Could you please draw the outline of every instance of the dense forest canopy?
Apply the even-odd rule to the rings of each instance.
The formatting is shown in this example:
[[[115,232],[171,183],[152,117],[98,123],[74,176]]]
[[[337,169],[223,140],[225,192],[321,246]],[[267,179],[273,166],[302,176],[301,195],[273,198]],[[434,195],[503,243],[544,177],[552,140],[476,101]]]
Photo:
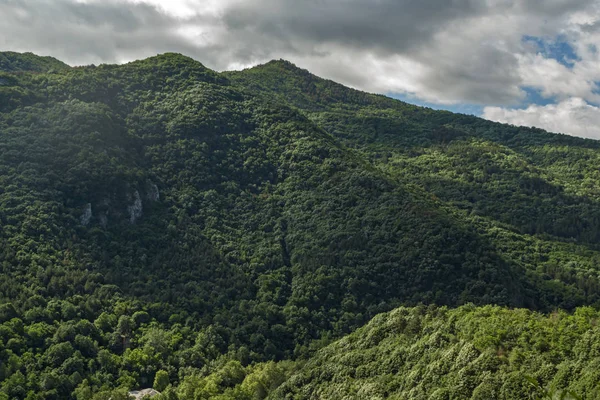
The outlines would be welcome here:
[[[418,107],[382,96],[363,93],[317,77],[282,60],[242,71],[218,73],[180,54],[166,54],[123,65],[104,65],[72,68],[50,57],[0,52],[0,399],[118,399],[129,390],[154,387],[167,399],[346,398],[388,398],[484,398],[489,392],[500,398],[543,395],[544,390],[570,391],[586,398],[596,398],[592,356],[580,349],[597,340],[595,308],[600,304],[600,191],[598,142]],[[340,371],[332,367],[347,343],[355,359]],[[432,365],[436,355],[457,353],[442,365]],[[438,374],[420,382],[411,379],[427,369]]]

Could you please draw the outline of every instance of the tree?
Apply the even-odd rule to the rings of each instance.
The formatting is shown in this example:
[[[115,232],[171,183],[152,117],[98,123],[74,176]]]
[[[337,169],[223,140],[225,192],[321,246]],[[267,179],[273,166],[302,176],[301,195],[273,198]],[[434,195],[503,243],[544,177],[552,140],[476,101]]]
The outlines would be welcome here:
[[[163,370],[160,370],[156,372],[153,385],[153,388],[160,392],[164,391],[166,389],[170,382],[169,380],[169,376],[167,372]]]

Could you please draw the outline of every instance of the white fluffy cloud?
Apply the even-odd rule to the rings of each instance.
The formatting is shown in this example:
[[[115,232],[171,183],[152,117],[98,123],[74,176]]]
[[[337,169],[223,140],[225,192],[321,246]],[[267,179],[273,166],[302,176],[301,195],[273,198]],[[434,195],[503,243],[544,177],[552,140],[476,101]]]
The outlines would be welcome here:
[[[451,1],[427,0],[39,0],[0,0],[0,49],[53,55],[71,64],[124,62],[168,51],[182,52],[217,70],[240,68],[279,58],[287,59],[320,75],[360,89],[384,93],[401,93],[430,102],[442,104],[477,104],[485,106],[518,107],[526,100],[525,88],[533,88],[545,96],[560,102],[556,107],[566,104],[571,97],[600,104],[600,97],[596,82],[600,81],[600,3],[596,0],[455,0]],[[577,58],[570,69],[522,38],[532,35],[548,42],[559,38],[574,48]]]
[[[550,104],[543,106],[531,105],[525,109],[509,109],[498,107],[485,107],[483,117],[500,122],[516,125],[529,126],[533,126],[545,129],[552,132],[567,133],[577,136],[589,138],[600,139],[600,108],[589,104],[580,98],[571,98],[555,104]]]
[[[563,99],[571,97],[576,97],[585,99],[589,101],[596,102],[600,102],[600,95],[596,94],[597,86],[595,81],[600,78],[600,70],[596,71],[582,71],[582,67],[581,62],[576,62],[571,69],[554,59],[545,58],[539,54],[518,55],[519,65],[519,73],[522,81],[522,85],[539,89],[544,97]],[[590,63],[589,57],[585,62]]]

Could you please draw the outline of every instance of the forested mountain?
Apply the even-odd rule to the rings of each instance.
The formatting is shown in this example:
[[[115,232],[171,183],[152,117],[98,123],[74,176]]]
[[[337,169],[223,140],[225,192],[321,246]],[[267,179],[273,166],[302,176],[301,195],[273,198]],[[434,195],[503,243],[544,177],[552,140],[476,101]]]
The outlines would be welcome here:
[[[413,187],[440,201],[436,203],[473,227],[514,263],[524,268],[532,280],[541,277],[545,282],[537,282],[550,297],[556,296],[560,281],[569,284],[561,302],[556,303],[556,298],[543,305],[538,303],[537,307],[545,308],[555,306],[570,308],[581,302],[592,304],[598,302],[598,244],[600,240],[600,172],[596,166],[600,163],[600,141],[550,133],[538,129],[498,124],[475,117],[419,107],[378,95],[373,95],[347,88],[334,82],[321,79],[285,61],[274,61],[242,72],[226,72],[229,78],[255,94],[297,107],[312,121],[348,148],[352,148],[371,164],[395,181]]]
[[[0,52],[0,71],[7,72],[33,72],[44,73],[71,68],[68,65],[52,57],[47,56],[43,57],[30,53]]]
[[[165,398],[338,398],[361,395],[373,383],[373,396],[410,396],[406,390],[426,396],[443,386],[415,386],[400,380],[378,395],[382,382],[358,382],[356,387],[329,385],[330,379],[349,380],[348,370],[313,373],[337,361],[329,355],[349,340],[357,342],[356,352],[388,351],[377,342],[360,342],[384,320],[408,313],[431,328],[413,327],[410,340],[428,341],[434,329],[446,339],[436,351],[453,351],[467,342],[486,355],[493,344],[503,368],[484,370],[496,382],[489,388],[510,398],[497,382],[518,371],[531,372],[542,386],[550,384],[592,398],[595,388],[584,389],[577,377],[555,378],[559,363],[579,360],[580,354],[545,355],[558,345],[547,337],[550,318],[523,311],[475,307],[490,304],[546,311],[598,305],[599,215],[598,142],[488,122],[478,118],[421,108],[381,96],[366,94],[314,76],[282,60],[240,72],[216,73],[187,56],[166,54],[123,65],[69,67],[54,59],[15,53],[0,53],[0,398],[61,399],[117,398],[122,391],[155,385]],[[454,332],[448,319],[487,315],[508,319],[517,329],[491,344],[473,341],[473,332]],[[546,348],[526,347],[517,339],[535,316]],[[595,312],[585,308],[572,318],[561,312],[561,322],[588,318],[576,333],[594,339]],[[544,360],[556,368],[539,377],[532,363],[511,361],[513,348]],[[420,304],[432,306],[397,310],[315,354],[318,349],[360,327],[379,313]],[[407,332],[401,326],[383,346],[405,345]],[[385,374],[418,374],[411,363],[386,370]],[[463,369],[462,363],[439,373],[452,382]],[[468,398],[467,392],[446,392],[442,398]],[[480,318],[482,331],[497,320]],[[520,381],[531,393],[542,390]],[[474,303],[454,311],[437,306],[454,307]]]
[[[270,398],[312,399],[316,398],[429,399],[471,399],[475,400],[543,398],[598,398],[600,394],[598,383],[598,338],[600,334],[597,324],[599,313],[591,308],[580,308],[572,316],[559,311],[545,317],[527,310],[509,310],[491,306],[480,307],[464,306],[454,310],[422,306],[413,309],[402,308],[377,316],[366,326],[320,351],[271,394]]]

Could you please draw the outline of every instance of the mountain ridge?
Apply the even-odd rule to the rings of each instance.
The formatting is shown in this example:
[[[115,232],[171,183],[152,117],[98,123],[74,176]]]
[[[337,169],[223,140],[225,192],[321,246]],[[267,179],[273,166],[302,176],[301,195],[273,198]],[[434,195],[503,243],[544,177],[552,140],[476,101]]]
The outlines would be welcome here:
[[[225,389],[237,386],[245,368],[274,368],[286,375],[292,361],[310,358],[318,348],[357,329],[376,315],[400,306],[486,304],[529,308],[545,312],[600,304],[598,232],[600,187],[593,167],[597,143],[409,105],[383,96],[366,94],[316,77],[286,62],[277,61],[260,70],[219,73],[184,55],[169,53],[121,65],[100,65],[33,73],[0,71],[8,84],[0,87],[0,286],[8,289],[0,293],[0,393],[22,399],[30,392],[41,398],[92,398],[96,393],[150,386],[156,377],[166,375],[181,398],[205,398],[202,379],[212,376]],[[281,74],[282,67],[301,78]]]
[[[53,57],[47,56],[39,56],[30,52],[21,53],[13,52],[0,52],[0,71],[11,72],[38,72],[40,73],[71,68],[70,66]]]

